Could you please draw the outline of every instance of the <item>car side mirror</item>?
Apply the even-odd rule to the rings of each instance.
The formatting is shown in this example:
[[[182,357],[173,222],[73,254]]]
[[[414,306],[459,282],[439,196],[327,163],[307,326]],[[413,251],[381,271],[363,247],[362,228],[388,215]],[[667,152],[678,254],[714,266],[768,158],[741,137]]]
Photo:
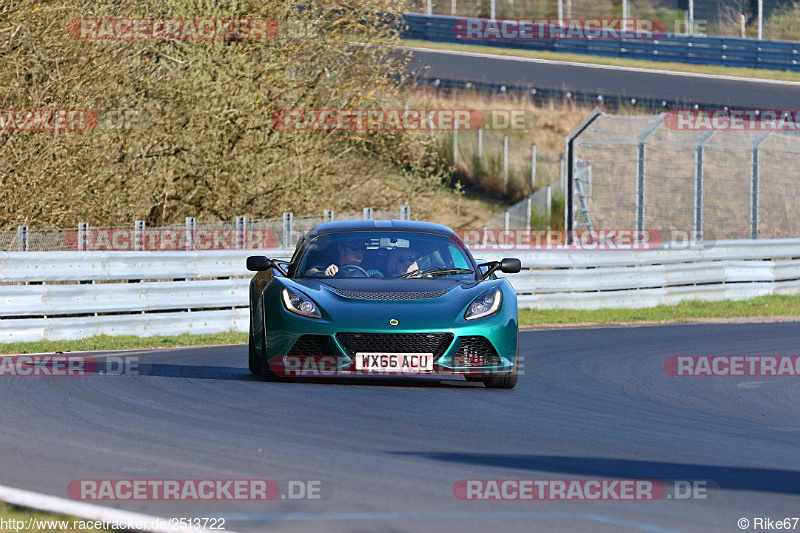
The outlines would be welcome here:
[[[483,263],[478,265],[479,268],[484,267],[489,267],[486,272],[481,274],[481,279],[488,279],[495,272],[499,270],[504,273],[517,273],[521,271],[521,260],[514,258],[503,258],[502,260]]]
[[[273,266],[273,262],[271,259],[264,256],[249,256],[246,261],[246,266],[248,270],[253,271],[265,271],[271,269]]]
[[[504,273],[519,273],[521,270],[521,261],[516,258],[503,258],[500,262],[499,270]]]

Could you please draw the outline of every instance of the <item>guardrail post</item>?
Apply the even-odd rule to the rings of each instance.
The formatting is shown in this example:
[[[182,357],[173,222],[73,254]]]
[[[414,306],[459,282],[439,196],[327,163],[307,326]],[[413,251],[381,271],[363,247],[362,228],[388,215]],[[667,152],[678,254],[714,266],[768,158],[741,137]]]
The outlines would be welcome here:
[[[246,249],[246,216],[237,216],[235,222],[235,249]]]
[[[762,133],[755,138],[752,144],[751,159],[751,239],[757,239],[759,231],[759,183],[760,173],[759,150],[760,145],[772,134],[772,130]]]
[[[334,212],[333,210],[325,209],[323,213],[323,221],[326,222],[330,222],[334,221]]]
[[[531,193],[535,192],[536,178],[536,145],[532,143],[531,148]]]
[[[141,220],[136,220],[134,226],[134,251],[144,251],[144,239],[145,221]]]
[[[25,252],[29,250],[28,225],[19,225],[17,232],[17,247],[18,251]]]
[[[508,136],[504,134],[503,141],[503,163],[504,185],[504,195],[506,195],[508,191],[509,172],[508,157]]]
[[[366,207],[364,208],[363,209],[363,219],[372,219],[373,217],[373,209],[370,207]]]
[[[292,248],[292,240],[293,212],[283,212],[283,237],[282,242],[283,248]]]
[[[88,248],[88,223],[83,222],[79,222],[78,227],[78,251],[86,251]]]
[[[410,206],[408,205],[404,205],[402,206],[401,207],[401,220],[411,220],[410,215]]]
[[[196,221],[196,217],[186,217],[185,220],[185,249],[188,251],[193,251],[195,248],[195,241]]]

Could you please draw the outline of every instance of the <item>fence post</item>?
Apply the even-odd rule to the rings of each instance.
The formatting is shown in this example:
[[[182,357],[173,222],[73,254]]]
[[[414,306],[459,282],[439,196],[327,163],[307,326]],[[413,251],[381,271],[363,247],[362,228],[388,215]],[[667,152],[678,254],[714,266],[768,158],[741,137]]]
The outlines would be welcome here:
[[[637,161],[636,202],[636,229],[639,235],[643,231],[645,222],[645,174],[646,170],[645,147],[645,142],[647,138],[651,134],[660,126],[666,114],[662,113],[642,131],[638,137]]]
[[[432,0],[427,0],[426,5],[426,11],[427,15],[432,15]]]
[[[17,232],[17,247],[18,251],[24,252],[29,251],[29,234],[27,225],[19,225]]]
[[[479,161],[483,161],[482,146],[483,148],[483,129],[481,126],[478,130],[478,151]]]
[[[689,35],[694,35],[694,0],[688,0],[688,12],[689,10],[688,18],[689,16],[688,25],[688,31]]]
[[[236,249],[246,249],[246,216],[237,216],[235,223],[235,243],[234,245]]]
[[[293,213],[291,212],[283,212],[283,237],[282,242],[283,248],[292,248],[292,239]]]
[[[622,0],[622,16],[623,20],[628,18],[628,4],[627,0]]]
[[[144,251],[144,237],[145,221],[141,220],[136,220],[134,226],[134,251]]]
[[[457,0],[451,0],[451,16],[456,16],[457,6]]]
[[[744,38],[746,37],[746,17],[744,13],[742,13],[741,16],[741,37]]]
[[[496,0],[490,0],[490,19],[494,20],[496,17]]]
[[[364,208],[363,209],[363,219],[372,219],[373,217],[373,209],[370,207],[366,207]]]
[[[558,0],[557,5],[558,18],[559,22],[559,26],[563,28],[564,24],[563,0]],[[625,0],[622,1],[625,2]]]
[[[566,15],[567,19],[571,19],[572,17],[572,0],[567,0]]]
[[[546,188],[546,212],[547,230],[551,229],[550,223],[551,217],[552,201],[551,186],[549,183]]]
[[[566,185],[566,167],[565,163],[566,163],[565,155],[561,153],[560,158],[560,184],[565,193],[567,188]]]
[[[763,0],[758,0],[758,38],[760,41],[763,37]]]
[[[536,145],[532,143],[531,148],[531,163],[532,167],[531,172],[531,193],[535,192],[536,178]]]
[[[510,212],[511,211],[507,210],[504,213],[504,229],[506,232],[509,231],[510,227]]]
[[[453,164],[456,165],[458,160],[458,130],[457,125],[454,121],[453,130]]]
[[[504,134],[503,141],[503,163],[504,185],[504,196],[508,191],[509,172],[508,163],[508,136]]]
[[[88,247],[88,223],[83,222],[79,222],[78,229],[78,251],[86,251]]]
[[[752,144],[751,159],[751,239],[757,239],[759,231],[759,183],[760,173],[759,150],[759,145],[771,135],[772,131],[768,131],[762,133],[755,138]]]
[[[530,232],[531,228],[532,203],[532,197],[528,196],[526,203],[526,231]]]
[[[325,209],[323,215],[323,221],[326,222],[330,222],[334,221],[334,211],[329,209]]]
[[[411,220],[410,217],[410,206],[408,205],[404,205],[402,206],[401,207],[401,220]]]
[[[695,146],[695,195],[694,218],[694,232],[695,242],[703,242],[703,227],[704,189],[703,178],[704,171],[703,167],[704,157],[705,142],[714,132],[713,130],[702,134],[698,137]]]
[[[186,217],[185,220],[185,247],[186,251],[193,251],[195,248],[195,241],[196,221],[196,217]]]

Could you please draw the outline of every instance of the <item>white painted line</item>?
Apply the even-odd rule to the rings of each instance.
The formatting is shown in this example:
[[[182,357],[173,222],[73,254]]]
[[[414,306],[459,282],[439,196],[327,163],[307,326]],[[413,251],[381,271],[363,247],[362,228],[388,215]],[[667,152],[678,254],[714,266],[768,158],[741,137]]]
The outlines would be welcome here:
[[[52,513],[72,516],[91,521],[99,521],[123,523],[128,524],[137,522],[145,526],[137,530],[155,533],[198,531],[205,531],[201,528],[175,525],[170,524],[169,519],[125,511],[76,501],[0,485],[0,500],[12,505]],[[227,529],[225,533],[234,533]]]
[[[462,56],[531,63],[571,66],[604,70],[635,72],[697,78],[746,82],[753,83],[790,86],[800,86],[800,82],[731,76],[706,74],[634,67],[624,67],[618,66],[544,59],[473,52],[432,49],[416,47],[401,46],[397,47],[404,50]]]

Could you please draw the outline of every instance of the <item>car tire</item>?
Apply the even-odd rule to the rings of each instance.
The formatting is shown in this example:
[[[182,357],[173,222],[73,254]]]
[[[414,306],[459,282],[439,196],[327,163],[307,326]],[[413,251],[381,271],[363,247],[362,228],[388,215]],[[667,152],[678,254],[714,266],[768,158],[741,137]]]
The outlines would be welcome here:
[[[516,386],[518,379],[518,370],[516,364],[510,372],[499,373],[493,374],[487,377],[483,378],[483,382],[486,388],[507,389],[512,389]]]
[[[259,357],[255,347],[254,337],[251,324],[249,335],[249,369],[252,374],[258,376],[262,375],[262,362],[260,357]]]

